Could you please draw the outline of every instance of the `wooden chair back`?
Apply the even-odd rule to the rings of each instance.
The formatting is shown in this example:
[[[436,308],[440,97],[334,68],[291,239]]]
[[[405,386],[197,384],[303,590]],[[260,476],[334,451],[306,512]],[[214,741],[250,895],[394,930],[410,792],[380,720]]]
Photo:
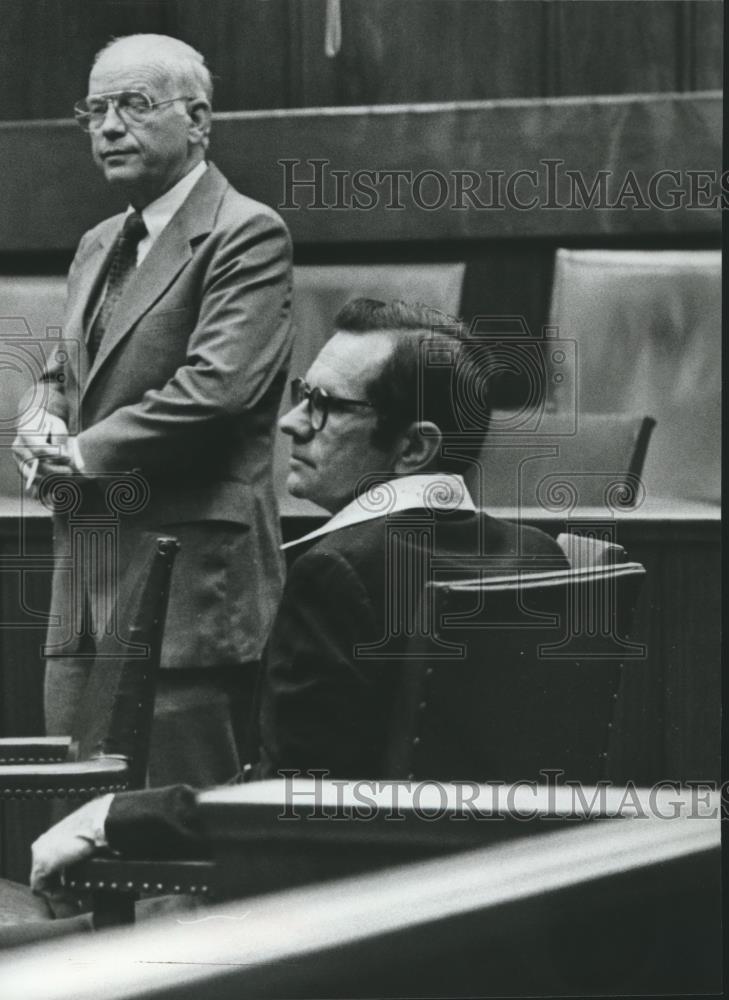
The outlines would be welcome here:
[[[172,569],[179,544],[175,538],[149,536],[140,543],[134,561],[120,583],[116,614],[99,643],[78,719],[77,732],[71,735],[78,740],[78,758],[82,760],[97,757],[120,756],[129,763],[129,788],[142,788],[145,783],[157,678]]]
[[[599,412],[633,413],[637,402],[658,421],[642,476],[649,495],[714,501],[720,499],[721,355],[721,252],[698,250],[589,250],[559,249],[556,256],[549,324],[565,339],[576,343],[576,364],[561,368],[557,394]]]
[[[638,563],[587,564],[586,545],[573,544],[567,535],[564,545],[582,552],[582,562],[567,570],[428,584],[424,599],[431,604],[422,620],[434,622],[433,634],[413,636],[403,668],[403,680],[392,714],[387,774],[417,780],[544,781],[545,772],[558,772],[565,778],[593,784],[606,777],[611,733],[624,661],[644,659],[645,648],[629,639],[629,626],[646,570]],[[592,555],[616,559],[617,552],[596,542]]]
[[[520,427],[515,415],[495,410],[491,420],[489,432],[480,452],[478,469],[472,471],[470,484],[484,507],[509,507],[515,509],[534,507],[548,510],[591,506],[613,508],[629,508],[645,499],[641,476],[656,420],[649,416],[621,413],[579,413],[573,424],[565,421],[563,414],[548,411],[532,415],[531,421]]]

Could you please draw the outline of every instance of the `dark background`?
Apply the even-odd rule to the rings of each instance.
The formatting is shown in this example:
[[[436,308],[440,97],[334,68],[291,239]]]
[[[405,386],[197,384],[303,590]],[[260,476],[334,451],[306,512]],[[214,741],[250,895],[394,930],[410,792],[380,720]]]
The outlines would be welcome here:
[[[722,29],[723,9],[720,0],[633,2],[554,0],[344,0],[342,7],[342,48],[332,60],[324,55],[325,0],[30,0],[0,0],[0,75],[3,85],[0,120],[71,117],[73,103],[85,94],[89,66],[95,53],[113,36],[138,32],[171,33],[203,52],[216,79],[216,108],[220,111],[283,108],[701,90],[721,88]]]

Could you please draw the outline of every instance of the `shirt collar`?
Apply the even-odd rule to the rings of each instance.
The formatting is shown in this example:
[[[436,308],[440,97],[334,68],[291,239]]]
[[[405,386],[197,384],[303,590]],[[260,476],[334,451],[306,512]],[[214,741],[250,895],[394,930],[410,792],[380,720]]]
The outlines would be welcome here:
[[[296,540],[284,544],[280,548],[285,549],[351,525],[410,509],[420,509],[448,511],[476,512],[475,505],[462,476],[443,473],[406,476],[390,480],[371,487],[335,514],[322,526]]]
[[[206,170],[208,165],[205,161],[201,161],[169,190],[145,207],[141,212],[147,231],[147,238],[151,245],[159,236],[186,199],[197,182]],[[130,205],[126,214],[130,214],[133,210]]]

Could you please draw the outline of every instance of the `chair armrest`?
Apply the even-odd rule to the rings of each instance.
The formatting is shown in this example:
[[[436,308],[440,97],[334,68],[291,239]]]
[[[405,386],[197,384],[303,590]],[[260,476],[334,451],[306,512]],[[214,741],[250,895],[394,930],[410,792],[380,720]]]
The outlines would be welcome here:
[[[0,764],[7,765],[47,763],[57,763],[67,760],[71,743],[71,736],[55,736],[51,737],[12,737],[0,739]]]
[[[5,798],[47,798],[68,797],[90,798],[106,793],[126,790],[129,786],[128,762],[123,758],[100,757],[86,761],[38,764],[0,765],[0,797]]]
[[[76,891],[96,891],[103,890],[122,893],[141,894],[189,894],[207,897],[211,895],[214,870],[214,861],[198,859],[166,861],[97,856],[72,866],[65,871],[65,885]]]

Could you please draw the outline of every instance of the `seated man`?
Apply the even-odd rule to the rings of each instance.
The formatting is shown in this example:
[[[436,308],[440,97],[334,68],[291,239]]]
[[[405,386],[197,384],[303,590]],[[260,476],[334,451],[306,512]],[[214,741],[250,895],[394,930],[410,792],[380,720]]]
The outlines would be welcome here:
[[[312,500],[333,514],[324,526],[294,543],[297,549],[267,648],[259,704],[259,759],[244,778],[269,778],[283,769],[323,769],[340,778],[383,778],[388,713],[404,631],[393,610],[409,613],[419,606],[423,580],[434,574],[429,559],[436,555],[441,576],[463,574],[462,559],[480,555],[481,572],[568,568],[557,542],[538,530],[499,520],[477,511],[461,476],[464,460],[450,457],[442,439],[457,432],[458,386],[472,393],[478,374],[474,367],[477,357],[452,318],[425,306],[360,299],[347,304],[336,319],[336,333],[324,346],[305,376],[292,382],[292,408],[280,421],[280,429],[292,439],[288,486],[292,495]],[[177,787],[106,796],[88,803],[39,838],[34,845],[31,884],[36,891],[51,887],[60,869],[105,845],[129,854],[166,857],[194,852],[201,847],[192,789]],[[441,347],[448,364],[425,365],[422,344]]]

